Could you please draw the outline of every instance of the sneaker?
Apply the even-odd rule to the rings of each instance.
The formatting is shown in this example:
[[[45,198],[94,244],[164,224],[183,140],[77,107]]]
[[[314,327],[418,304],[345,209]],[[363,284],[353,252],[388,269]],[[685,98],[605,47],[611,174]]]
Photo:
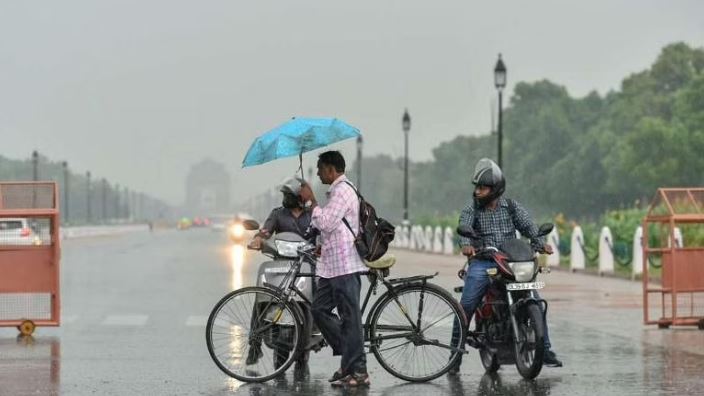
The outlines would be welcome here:
[[[552,350],[548,349],[549,350],[545,350],[543,358],[543,364],[548,367],[562,367],[563,363],[558,359],[556,355]]]

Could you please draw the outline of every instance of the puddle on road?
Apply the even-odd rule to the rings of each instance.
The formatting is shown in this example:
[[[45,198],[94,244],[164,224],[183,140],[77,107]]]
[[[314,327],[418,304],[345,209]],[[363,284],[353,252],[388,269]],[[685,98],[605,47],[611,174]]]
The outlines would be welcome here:
[[[14,339],[10,338],[0,339],[0,394],[15,395],[31,394],[52,395],[59,395],[61,372],[61,346],[60,339],[55,337],[37,338],[30,336],[18,336]]]

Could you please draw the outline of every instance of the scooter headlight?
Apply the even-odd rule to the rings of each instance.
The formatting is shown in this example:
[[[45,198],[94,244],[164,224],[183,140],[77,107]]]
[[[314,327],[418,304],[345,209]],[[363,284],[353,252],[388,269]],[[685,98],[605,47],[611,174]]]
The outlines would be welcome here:
[[[527,282],[531,280],[535,272],[535,261],[526,261],[524,262],[510,262],[509,265],[514,274],[514,276],[517,282]]]
[[[238,223],[231,226],[230,231],[231,236],[235,238],[242,238],[245,230],[244,227],[241,223]]]
[[[301,246],[305,245],[305,242],[292,242],[278,240],[275,242],[278,254],[283,257],[294,258],[298,257],[298,250]]]

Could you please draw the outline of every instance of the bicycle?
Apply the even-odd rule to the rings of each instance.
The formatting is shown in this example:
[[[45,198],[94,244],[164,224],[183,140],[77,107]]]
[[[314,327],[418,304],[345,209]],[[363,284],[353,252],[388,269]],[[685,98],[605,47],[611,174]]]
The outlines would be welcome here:
[[[228,293],[214,307],[209,316],[206,329],[206,341],[209,353],[216,365],[227,375],[244,382],[264,382],[282,375],[300,355],[306,351],[305,329],[311,326],[310,310],[311,302],[296,286],[297,279],[314,275],[300,272],[303,262],[315,265],[314,246],[302,243],[297,249],[298,256],[278,286],[266,283],[262,286],[246,287]],[[386,279],[396,258],[390,257],[369,264],[369,271],[365,272],[370,282],[361,310],[364,315],[372,294],[376,295],[379,284],[383,284],[387,289],[371,306],[363,327],[366,353],[371,352],[386,371],[403,380],[414,382],[430,381],[446,373],[465,350],[460,346],[450,346],[455,320],[466,324],[466,317],[458,302],[443,288],[427,282],[439,274]],[[464,339],[466,326],[461,326],[460,339]],[[276,354],[278,350],[293,351],[282,355]]]

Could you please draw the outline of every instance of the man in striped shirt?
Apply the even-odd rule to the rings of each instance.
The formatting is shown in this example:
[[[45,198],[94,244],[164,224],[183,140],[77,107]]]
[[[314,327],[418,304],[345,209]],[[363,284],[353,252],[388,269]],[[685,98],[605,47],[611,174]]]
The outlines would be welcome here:
[[[328,200],[326,206],[318,206],[316,199],[308,184],[301,189],[301,196],[307,207],[312,207],[312,218],[311,225],[320,231],[321,245],[321,254],[318,260],[316,272],[319,279],[312,307],[314,320],[326,340],[333,350],[333,355],[341,355],[341,365],[329,381],[335,386],[348,386],[369,385],[369,378],[366,367],[360,300],[361,282],[360,273],[368,270],[354,245],[355,236],[359,229],[359,201],[354,187],[345,176],[345,160],[338,151],[328,151],[319,156],[318,165],[318,175],[322,183],[330,186],[327,193]],[[331,313],[336,307],[338,315]],[[343,219],[348,222],[349,228],[344,224]]]

